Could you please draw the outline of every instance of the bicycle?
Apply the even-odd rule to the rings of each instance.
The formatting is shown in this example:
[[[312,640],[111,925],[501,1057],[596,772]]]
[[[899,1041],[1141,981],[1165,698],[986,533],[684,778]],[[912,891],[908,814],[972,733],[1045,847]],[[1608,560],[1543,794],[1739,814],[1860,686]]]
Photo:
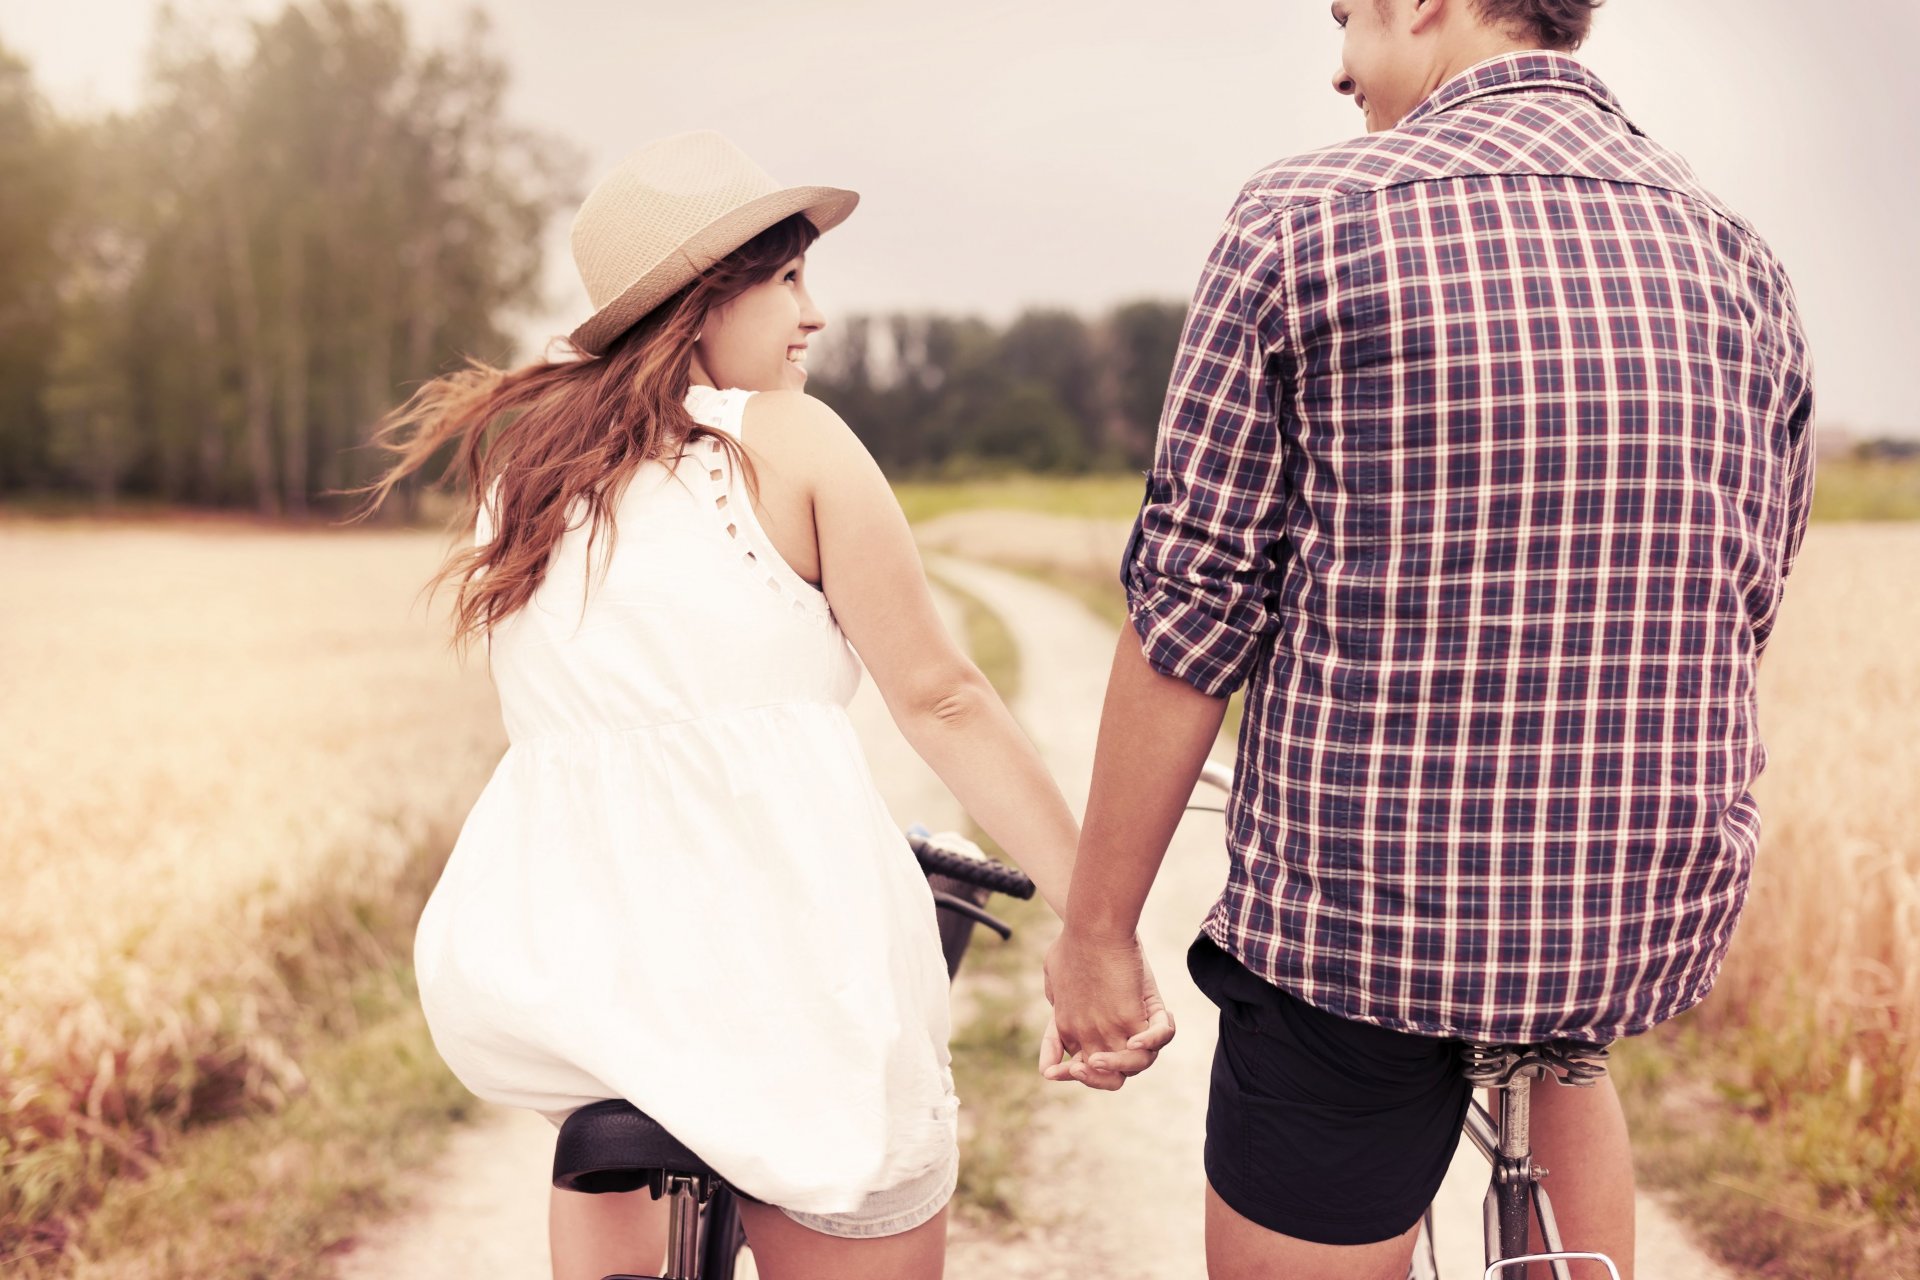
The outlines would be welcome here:
[[[1549,1171],[1531,1159],[1530,1118],[1532,1081],[1551,1078],[1564,1086],[1591,1087],[1606,1075],[1607,1048],[1573,1041],[1556,1040],[1525,1044],[1460,1043],[1462,1071],[1471,1085],[1499,1094],[1498,1120],[1476,1098],[1470,1104],[1463,1132],[1489,1161],[1493,1173],[1483,1207],[1486,1266],[1482,1280],[1527,1280],[1530,1264],[1547,1263],[1554,1280],[1571,1280],[1570,1261],[1602,1263],[1613,1280],[1620,1280],[1616,1264],[1602,1253],[1565,1250],[1543,1181]],[[1408,1280],[1440,1280],[1434,1241],[1434,1211],[1430,1206],[1422,1219]],[[1230,796],[1234,785],[1231,768],[1211,760],[1202,770],[1201,781]],[[1544,1250],[1531,1252],[1531,1227],[1537,1218]],[[1223,811],[1212,806],[1189,804],[1189,810]]]
[[[1470,1103],[1464,1132],[1492,1165],[1492,1179],[1482,1207],[1486,1246],[1484,1280],[1527,1279],[1530,1263],[1547,1263],[1554,1280],[1571,1280],[1569,1261],[1602,1263],[1613,1280],[1620,1280],[1616,1264],[1603,1253],[1565,1249],[1543,1180],[1549,1172],[1531,1159],[1530,1122],[1532,1080],[1552,1079],[1562,1086],[1591,1087],[1606,1075],[1607,1047],[1557,1040],[1524,1044],[1500,1045],[1468,1041],[1461,1045],[1462,1069],[1470,1084],[1499,1094],[1498,1122],[1477,1099]],[[1439,1280],[1433,1244],[1433,1210],[1425,1213],[1409,1280]],[[1537,1218],[1544,1250],[1530,1251],[1531,1226]]]
[[[595,1194],[649,1190],[652,1199],[669,1198],[668,1246],[664,1275],[655,1278],[619,1273],[604,1280],[733,1280],[746,1242],[734,1190],[719,1174],[628,1101],[610,1100],[586,1105],[567,1117],[557,1137],[552,1182],[558,1188]],[[1012,929],[983,908],[994,892],[1020,899],[1032,898],[1036,886],[1023,872],[987,857],[978,847],[958,836],[935,838],[917,826],[906,835],[933,892],[950,980],[956,975],[977,926],[989,928],[1005,940],[1012,936]]]

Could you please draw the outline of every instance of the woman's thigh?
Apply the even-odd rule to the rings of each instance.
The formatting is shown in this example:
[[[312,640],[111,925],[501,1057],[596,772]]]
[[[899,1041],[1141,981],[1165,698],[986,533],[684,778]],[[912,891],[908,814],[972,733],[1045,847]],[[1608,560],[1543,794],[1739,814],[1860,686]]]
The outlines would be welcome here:
[[[741,1200],[739,1207],[760,1280],[939,1280],[943,1273],[948,1215],[946,1206],[922,1225],[896,1235],[856,1239],[831,1236],[801,1225],[774,1207]]]
[[[607,1275],[620,1273],[655,1274],[664,1255],[667,1235],[667,1201],[654,1201],[647,1191],[593,1194],[553,1188],[550,1193],[550,1248],[554,1280],[599,1280]]]

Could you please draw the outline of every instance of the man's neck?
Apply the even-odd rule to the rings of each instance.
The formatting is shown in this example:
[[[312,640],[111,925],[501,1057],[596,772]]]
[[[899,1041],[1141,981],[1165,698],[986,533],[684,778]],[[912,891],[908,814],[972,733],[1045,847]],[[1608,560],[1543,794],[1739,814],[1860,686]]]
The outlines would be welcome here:
[[[1537,45],[1516,41],[1495,31],[1476,27],[1449,44],[1440,54],[1421,98],[1423,102],[1450,80],[1485,61],[1513,54],[1532,52],[1552,52]]]

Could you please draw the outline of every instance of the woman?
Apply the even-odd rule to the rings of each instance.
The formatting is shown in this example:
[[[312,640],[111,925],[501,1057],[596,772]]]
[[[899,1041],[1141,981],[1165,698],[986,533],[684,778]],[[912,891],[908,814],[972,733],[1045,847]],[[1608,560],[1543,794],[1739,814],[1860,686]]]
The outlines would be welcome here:
[[[804,254],[814,238],[849,215],[858,196],[828,187],[782,188],[717,133],[657,142],[630,157],[589,195],[572,226],[574,254],[596,312],[571,335],[582,358],[502,372],[480,365],[422,388],[377,437],[400,457],[368,505],[452,441],[476,509],[476,545],[453,556],[437,581],[457,580],[456,639],[485,635],[511,745],[469,817],[419,925],[415,968],[437,1048],[475,1094],[561,1119],[587,1101],[628,1098],[750,1196],[741,1214],[764,1277],[938,1277],[957,1162],[944,969],[929,891],[873,784],[844,709],[866,664],[907,740],[1061,911],[1078,831],[1062,796],[998,697],[941,626],[905,520],[877,466],[844,422],[803,391],[808,340],[826,324],[807,293]],[[550,1226],[556,1280],[591,1280],[658,1261],[665,1225],[645,1194],[592,1196],[554,1190]],[[1114,1074],[1075,1065],[1075,1078],[1110,1088],[1147,1063],[1172,1031],[1163,1020]]]

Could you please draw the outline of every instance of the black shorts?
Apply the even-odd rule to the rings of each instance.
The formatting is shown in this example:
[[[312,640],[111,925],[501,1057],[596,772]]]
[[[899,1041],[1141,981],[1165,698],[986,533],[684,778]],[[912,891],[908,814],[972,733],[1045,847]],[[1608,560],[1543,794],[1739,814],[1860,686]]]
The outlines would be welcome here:
[[[1457,1146],[1471,1097],[1453,1042],[1361,1024],[1320,1010],[1259,978],[1202,933],[1189,950],[1188,967],[1197,986],[1221,1009],[1206,1127],[1205,1170],[1212,1187],[1229,1207],[1258,1225],[1293,1238],[1329,1245],[1358,1245],[1392,1239],[1414,1226],[1437,1192]]]

